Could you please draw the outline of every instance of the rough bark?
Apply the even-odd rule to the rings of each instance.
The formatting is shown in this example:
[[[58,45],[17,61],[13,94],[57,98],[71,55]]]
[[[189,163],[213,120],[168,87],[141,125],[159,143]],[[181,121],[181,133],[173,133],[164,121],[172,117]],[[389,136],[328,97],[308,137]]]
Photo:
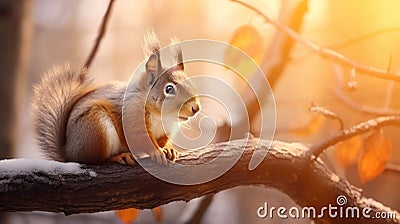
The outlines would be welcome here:
[[[63,212],[68,215],[78,213],[88,213],[132,207],[141,209],[152,208],[174,201],[187,201],[202,196],[238,186],[253,185],[275,188],[287,194],[300,206],[313,206],[318,210],[330,204],[337,206],[336,200],[339,195],[345,196],[349,202],[344,206],[355,206],[361,209],[369,206],[372,210],[371,215],[380,212],[392,211],[399,217],[398,213],[376,202],[372,199],[366,199],[361,195],[361,191],[331,172],[320,160],[310,160],[306,153],[307,147],[297,143],[287,143],[274,141],[266,158],[254,171],[248,171],[248,164],[256,146],[254,137],[248,144],[243,140],[234,140],[226,150],[229,150],[229,156],[225,157],[221,163],[227,162],[241,151],[237,148],[242,145],[247,145],[244,152],[237,163],[227,173],[212,181],[198,185],[177,185],[168,183],[155,178],[138,165],[133,167],[123,166],[116,164],[90,165],[80,165],[84,172],[77,174],[54,171],[44,171],[38,170],[25,173],[10,170],[0,172],[0,211],[40,211]],[[226,147],[228,143],[220,143],[198,151],[183,154],[177,162],[183,164],[198,164],[216,157]],[[400,223],[399,219],[360,219],[351,220],[355,223]],[[348,223],[349,219],[331,219],[326,215],[321,219],[317,219],[318,223]],[[263,139],[257,147],[267,151],[268,142]],[[177,170],[170,175],[189,175],[183,170]],[[153,163],[146,158],[144,162]]]

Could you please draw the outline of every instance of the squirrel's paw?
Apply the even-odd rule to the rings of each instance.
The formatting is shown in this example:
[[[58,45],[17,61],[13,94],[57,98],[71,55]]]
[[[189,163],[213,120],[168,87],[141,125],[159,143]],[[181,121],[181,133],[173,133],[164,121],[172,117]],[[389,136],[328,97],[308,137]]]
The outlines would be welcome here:
[[[167,165],[167,159],[163,151],[163,149],[159,148],[161,149],[155,150],[153,151],[155,152],[150,153],[150,156],[151,160],[155,161],[156,162],[161,165]]]
[[[178,151],[175,149],[171,147],[163,147],[162,150],[166,157],[167,158],[172,161],[175,161],[178,157]]]
[[[125,152],[118,154],[111,157],[106,161],[112,162],[116,162],[123,165],[128,165],[132,166],[136,163],[135,162],[134,158],[131,152]]]
[[[168,163],[168,161],[166,160],[175,161],[178,156],[178,151],[171,147],[163,147],[165,148],[160,148],[152,153],[150,154],[150,158],[154,161],[161,165],[167,165]]]

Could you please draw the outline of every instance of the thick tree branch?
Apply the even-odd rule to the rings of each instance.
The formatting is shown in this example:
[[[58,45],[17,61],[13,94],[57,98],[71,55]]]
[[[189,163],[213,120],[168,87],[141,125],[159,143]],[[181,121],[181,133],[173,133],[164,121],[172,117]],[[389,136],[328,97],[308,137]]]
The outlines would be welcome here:
[[[324,58],[350,68],[360,73],[387,80],[392,80],[400,83],[400,73],[390,73],[385,70],[363,64],[362,64],[339,53],[330,49],[322,47],[315,43],[305,39],[298,34],[290,28],[276,21],[271,19],[266,15],[262,12],[256,8],[244,2],[236,0],[230,0],[236,2],[244,6],[257,13],[266,20],[266,21],[280,31],[284,33],[293,39],[307,49],[319,55]]]
[[[242,185],[255,185],[275,188],[287,194],[300,206],[312,206],[319,210],[324,206],[337,205],[336,200],[339,195],[345,196],[348,201],[345,206],[354,206],[361,210],[367,207],[371,208],[370,216],[374,216],[378,212],[393,212],[399,217],[398,213],[371,199],[366,199],[361,195],[361,191],[328,170],[320,160],[308,160],[307,146],[274,141],[266,158],[255,170],[249,171],[248,166],[251,157],[256,147],[257,139],[253,139],[249,143],[242,139],[231,141],[226,149],[228,143],[220,143],[201,150],[182,154],[177,163],[192,165],[198,164],[216,157],[225,149],[230,153],[214,166],[221,166],[236,156],[241,153],[239,146],[247,145],[239,160],[228,172],[216,179],[207,183],[192,186],[171,184],[157,179],[138,166],[132,167],[115,164],[104,164],[100,166],[88,165],[80,165],[79,169],[72,169],[68,170],[57,168],[47,171],[31,168],[28,163],[23,168],[24,172],[18,171],[18,160],[0,162],[0,211],[31,211],[40,210],[70,214],[121,209],[131,207],[142,209],[151,208],[178,200],[188,201],[194,198]],[[367,219],[362,218],[351,220],[352,223],[400,223],[400,219]],[[323,223],[348,223],[349,219],[330,219],[325,211],[325,216],[317,221]],[[183,169],[179,169],[169,175],[200,175],[187,172]],[[268,141],[262,139],[257,151],[268,150]],[[49,161],[60,166],[70,167],[75,164],[66,164]],[[153,162],[145,159],[144,162]]]

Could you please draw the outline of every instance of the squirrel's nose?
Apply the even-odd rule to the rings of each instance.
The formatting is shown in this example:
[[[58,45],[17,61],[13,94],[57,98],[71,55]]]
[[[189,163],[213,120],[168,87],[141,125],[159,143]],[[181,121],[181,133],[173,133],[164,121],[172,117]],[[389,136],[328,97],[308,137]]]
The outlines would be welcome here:
[[[199,104],[195,104],[192,106],[192,110],[193,114],[196,114],[200,109],[200,108]]]

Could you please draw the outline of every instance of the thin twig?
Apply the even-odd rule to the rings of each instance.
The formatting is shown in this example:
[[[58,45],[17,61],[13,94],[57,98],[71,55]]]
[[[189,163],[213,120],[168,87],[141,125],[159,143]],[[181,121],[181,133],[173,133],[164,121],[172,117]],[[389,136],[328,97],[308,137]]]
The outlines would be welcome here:
[[[362,64],[339,53],[330,49],[324,48],[315,43],[305,39],[288,27],[276,21],[271,19],[262,12],[256,8],[244,2],[236,0],[230,0],[236,2],[244,6],[257,13],[265,19],[267,23],[269,23],[277,29],[295,40],[304,47],[309,50],[316,53],[322,57],[327,59],[341,64],[348,67],[356,69],[360,73],[387,80],[392,80],[400,83],[400,74],[396,73],[389,73],[385,70],[363,64]]]
[[[400,173],[400,165],[398,164],[388,163],[385,168],[385,171],[390,171],[398,173]]]
[[[316,104],[312,103],[310,109],[311,112],[317,113],[322,115],[327,118],[329,118],[335,120],[339,123],[340,127],[340,130],[343,130],[344,128],[344,123],[342,119],[337,115],[333,112],[323,107],[315,105]]]
[[[392,97],[392,95],[395,83],[393,81],[389,81],[391,82],[388,82],[386,90],[386,95],[384,104],[383,108],[387,109],[390,108],[390,104]],[[392,64],[392,60],[393,58],[391,54],[390,56],[387,68],[387,73],[389,73],[391,69]]]
[[[108,7],[103,17],[98,34],[96,39],[95,44],[92,49],[84,65],[84,68],[89,68],[92,62],[98,51],[98,49],[103,38],[107,29],[107,25],[109,21],[109,19],[111,15],[112,8],[115,1],[116,0],[110,0]]]
[[[333,67],[334,72],[333,73],[339,85],[335,86],[331,85],[329,88],[332,93],[342,102],[346,104],[349,107],[360,112],[367,114],[375,115],[379,116],[400,115],[400,110],[396,110],[388,108],[373,107],[371,106],[363,105],[355,101],[354,101],[346,95],[343,91],[341,86],[343,85],[343,75],[344,77],[342,70],[338,65],[334,64]]]
[[[381,108],[364,105],[362,105],[359,103],[354,101],[347,96],[340,88],[336,88],[331,86],[330,89],[338,99],[344,103],[348,106],[353,109],[361,112],[367,114],[382,116],[396,115],[400,115],[400,110],[396,110],[387,108]]]
[[[389,28],[381,30],[379,30],[369,33],[363,35],[350,40],[347,42],[335,45],[330,46],[329,48],[334,49],[340,49],[348,47],[352,45],[360,43],[369,39],[372,38],[376,37],[380,35],[389,33],[390,32],[400,32],[400,28],[398,27],[392,27],[394,28]]]
[[[352,138],[352,137],[366,133],[373,129],[380,128],[384,126],[400,126],[400,116],[383,116],[379,117],[365,121],[351,127],[352,128],[345,129],[336,133],[330,137],[325,139],[321,142],[312,146],[309,151],[309,157],[315,156],[317,159],[321,153],[330,146],[332,146],[339,142]]]

